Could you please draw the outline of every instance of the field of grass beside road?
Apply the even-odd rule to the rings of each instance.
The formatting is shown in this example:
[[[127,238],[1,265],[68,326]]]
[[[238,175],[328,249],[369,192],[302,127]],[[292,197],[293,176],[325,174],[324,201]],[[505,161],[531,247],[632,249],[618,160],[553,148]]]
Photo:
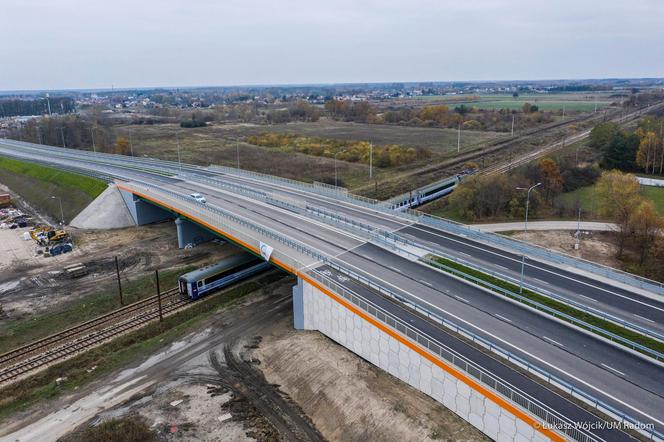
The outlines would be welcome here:
[[[404,147],[420,147],[431,151],[433,161],[456,155],[457,132],[453,129],[426,128],[351,123],[323,119],[314,123],[305,122],[269,125],[243,124],[224,124],[192,129],[183,129],[174,124],[148,126],[132,125],[118,127],[118,134],[132,137],[135,154],[177,161],[177,147],[175,133],[179,133],[182,161],[202,165],[215,164],[236,167],[239,149],[240,168],[306,181],[324,181],[330,183],[334,180],[335,163],[333,158],[318,157],[299,153],[284,152],[272,148],[252,145],[243,141],[245,137],[271,133],[297,134],[302,136],[344,141],[370,141],[377,145],[397,144]],[[346,162],[339,159],[337,166],[339,184],[351,189],[372,184],[368,175],[368,165]],[[462,151],[490,143],[508,135],[491,132],[463,131],[461,139]],[[398,167],[374,168],[374,179],[379,183],[390,179],[396,174],[410,168],[422,166],[421,162]]]
[[[598,217],[598,209],[595,193],[595,185],[583,187],[571,192],[564,193],[559,196],[565,203],[571,206],[575,204],[578,198],[582,211],[582,215],[593,217]],[[652,201],[658,214],[664,216],[664,187],[645,186],[641,186],[641,194],[646,199]]]
[[[521,109],[526,102],[538,106],[540,110],[554,111],[565,110],[571,112],[589,112],[595,110],[595,95],[598,110],[608,106],[617,99],[611,98],[605,93],[580,93],[529,94],[521,94],[515,98],[511,95],[505,94],[489,94],[479,95],[479,99],[473,98],[470,93],[467,97],[463,95],[443,96],[431,96],[413,97],[407,100],[427,102],[425,104],[445,104],[451,107],[459,106],[463,104],[469,107],[474,107],[482,109]]]
[[[103,181],[90,177],[39,165],[7,158],[0,156],[0,182],[22,197],[26,202],[51,218],[57,220],[61,218],[59,197],[61,199],[65,219],[68,223],[95,198],[107,188],[107,184]],[[58,197],[54,199],[50,196]]]

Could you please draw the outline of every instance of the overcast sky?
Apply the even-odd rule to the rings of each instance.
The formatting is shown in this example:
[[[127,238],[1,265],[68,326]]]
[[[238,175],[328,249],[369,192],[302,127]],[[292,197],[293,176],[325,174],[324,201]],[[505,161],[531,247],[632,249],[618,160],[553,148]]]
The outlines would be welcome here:
[[[449,80],[549,79],[556,78],[664,77],[664,0],[566,0],[544,1],[522,0],[324,0],[104,0],[0,0],[0,90],[169,86]]]

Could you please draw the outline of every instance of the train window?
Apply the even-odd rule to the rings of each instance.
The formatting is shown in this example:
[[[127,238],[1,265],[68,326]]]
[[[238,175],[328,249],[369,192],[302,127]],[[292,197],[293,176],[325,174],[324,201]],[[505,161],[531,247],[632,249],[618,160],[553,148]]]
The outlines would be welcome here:
[[[202,287],[203,283],[202,281],[198,281],[197,283],[197,287],[200,287],[198,288]]]
[[[234,267],[221,272],[215,275],[213,275],[205,279],[205,284],[209,284],[232,274],[246,269],[257,265],[258,260],[253,260],[243,264],[239,266]]]

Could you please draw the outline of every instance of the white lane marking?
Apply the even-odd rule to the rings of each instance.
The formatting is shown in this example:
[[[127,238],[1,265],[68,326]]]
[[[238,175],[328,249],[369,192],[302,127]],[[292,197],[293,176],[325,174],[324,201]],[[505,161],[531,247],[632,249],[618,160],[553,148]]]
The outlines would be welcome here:
[[[241,195],[234,194],[228,190],[214,188],[206,184],[189,181],[184,182],[189,185],[189,190],[200,190],[195,187],[198,186],[205,187],[216,193],[209,198],[216,198],[231,205],[238,201],[231,198],[237,197],[259,206],[274,210],[283,214],[303,221],[334,233],[340,234],[357,242],[355,245],[348,248],[338,245],[334,245],[342,251],[332,256],[337,257],[342,254],[352,251],[367,243],[366,239],[351,233],[318,221],[294,213],[282,208],[271,205],[262,201]],[[304,234],[311,237],[318,241],[329,242],[325,237],[317,238],[310,232],[305,230]],[[249,209],[243,209],[239,212],[237,209],[233,212],[239,216],[251,217],[251,215],[243,214]],[[272,222],[280,222],[271,219],[269,215],[259,212],[260,216]],[[298,230],[295,226],[290,228],[294,230]],[[320,248],[320,244],[315,244],[315,246]],[[307,243],[307,239],[301,242]],[[186,186],[181,186],[186,189]],[[283,217],[280,221],[283,222]]]
[[[610,366],[603,363],[601,363],[602,366],[608,369],[621,375],[621,376],[625,376],[626,375],[622,372]]]
[[[269,185],[271,190],[278,188],[278,190],[288,196],[294,195],[302,198],[305,200],[321,201],[325,203],[343,207],[344,209],[366,215],[369,210],[370,216],[399,226],[394,229],[395,231],[414,224],[414,222],[405,220],[397,214],[389,214],[373,209],[358,205],[350,201],[341,200],[333,197],[317,194],[278,183],[267,183],[263,180],[246,177],[239,175],[230,174],[229,176],[234,180],[242,183],[247,182],[256,183],[260,186],[264,187]]]
[[[401,273],[403,272],[401,270],[397,268],[392,266],[388,266],[388,267],[396,272]]]
[[[564,375],[589,388],[607,397],[645,417],[664,426],[664,421],[656,418],[634,406],[608,393],[603,389],[596,387],[588,382],[527,351],[496,335],[487,331],[465,319],[427,301],[397,286],[374,275],[370,275],[365,271],[349,263],[345,263],[360,272],[372,277],[381,282],[401,292],[410,296],[423,304],[448,315],[458,321],[483,333],[506,346],[519,351],[540,363],[556,370]]]
[[[543,335],[542,338],[547,340],[548,341],[553,343],[561,347],[564,347],[564,345],[548,337]]]
[[[503,316],[499,314],[495,314],[493,315],[507,322],[512,323],[512,320]]]
[[[634,314],[634,316],[635,316],[649,322],[654,323],[655,323],[655,321],[651,319],[645,317],[637,314]]]
[[[526,264],[531,267],[578,283],[622,298],[664,312],[664,308],[662,308],[634,298],[614,292],[606,288],[600,287],[594,285],[560,273],[534,265],[532,260]],[[461,244],[465,246],[480,250],[487,253],[507,259],[520,264],[522,260],[513,258],[504,254],[495,252],[473,244],[469,244],[454,238],[442,235],[430,230],[422,229],[415,224],[409,227],[440,238],[449,241]],[[426,242],[438,248],[445,247],[437,243],[426,240]],[[505,253],[515,253],[503,250],[497,246],[485,245],[485,247],[493,247],[498,249]],[[635,296],[643,296],[636,293],[634,293]],[[457,235],[456,236],[467,237],[465,235]],[[572,276],[574,272],[568,271]],[[574,275],[580,277],[584,275]],[[455,234],[450,233],[453,237]]]
[[[461,297],[457,295],[454,295],[454,297],[462,301],[463,302],[470,304],[470,301],[468,299]]]
[[[539,282],[546,285],[553,285],[549,282],[545,281],[538,278],[532,278]]]
[[[596,299],[589,297],[585,295],[580,294],[576,294],[579,296],[594,302],[596,302]]]
[[[433,283],[432,285],[430,282],[423,280],[419,279],[421,280],[418,281],[430,287],[433,287]]]
[[[459,321],[482,332],[505,345],[518,350],[541,363],[555,369],[582,384],[606,396],[648,418],[663,425],[663,422],[651,416],[632,405],[608,394],[604,391],[581,379],[568,373],[545,360],[538,357],[518,347],[494,334],[490,333],[460,317],[452,314],[439,307],[434,305],[429,302],[418,297],[407,291],[400,288],[389,282],[376,277],[375,275],[370,275],[365,271],[351,264],[346,262],[347,265],[384,283],[394,288],[431,307],[449,315]],[[596,288],[625,298],[633,301],[648,305],[644,303],[623,295],[620,295],[599,287],[594,287]],[[544,269],[539,269],[550,273],[555,274],[557,273]],[[573,280],[574,279],[563,275],[558,275],[567,279]],[[578,281],[578,282],[592,287],[592,285]],[[504,256],[493,252],[489,252],[499,256]],[[506,257],[507,258],[519,262],[518,260]],[[470,246],[479,249],[481,247],[474,246]],[[431,233],[429,230],[424,232]],[[460,241],[452,239],[452,241]],[[469,302],[465,299],[464,302]],[[451,238],[444,238],[449,240]],[[436,234],[433,235],[442,236]]]

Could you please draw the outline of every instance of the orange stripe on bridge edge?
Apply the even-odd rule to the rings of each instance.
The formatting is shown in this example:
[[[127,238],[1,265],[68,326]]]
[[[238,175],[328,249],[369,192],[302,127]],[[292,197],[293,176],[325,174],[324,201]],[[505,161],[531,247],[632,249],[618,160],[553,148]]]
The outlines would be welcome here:
[[[543,428],[540,422],[495,393],[446,363],[419,345],[414,343],[396,331],[375,319],[349,302],[322,285],[307,274],[296,269],[272,257],[271,262],[290,273],[298,276],[347,309],[398,341],[470,387],[534,428],[554,441],[566,441],[563,437],[552,430]],[[117,187],[184,216],[227,238],[258,255],[260,251],[255,247],[216,227],[180,209],[173,207],[145,194],[117,184]]]

